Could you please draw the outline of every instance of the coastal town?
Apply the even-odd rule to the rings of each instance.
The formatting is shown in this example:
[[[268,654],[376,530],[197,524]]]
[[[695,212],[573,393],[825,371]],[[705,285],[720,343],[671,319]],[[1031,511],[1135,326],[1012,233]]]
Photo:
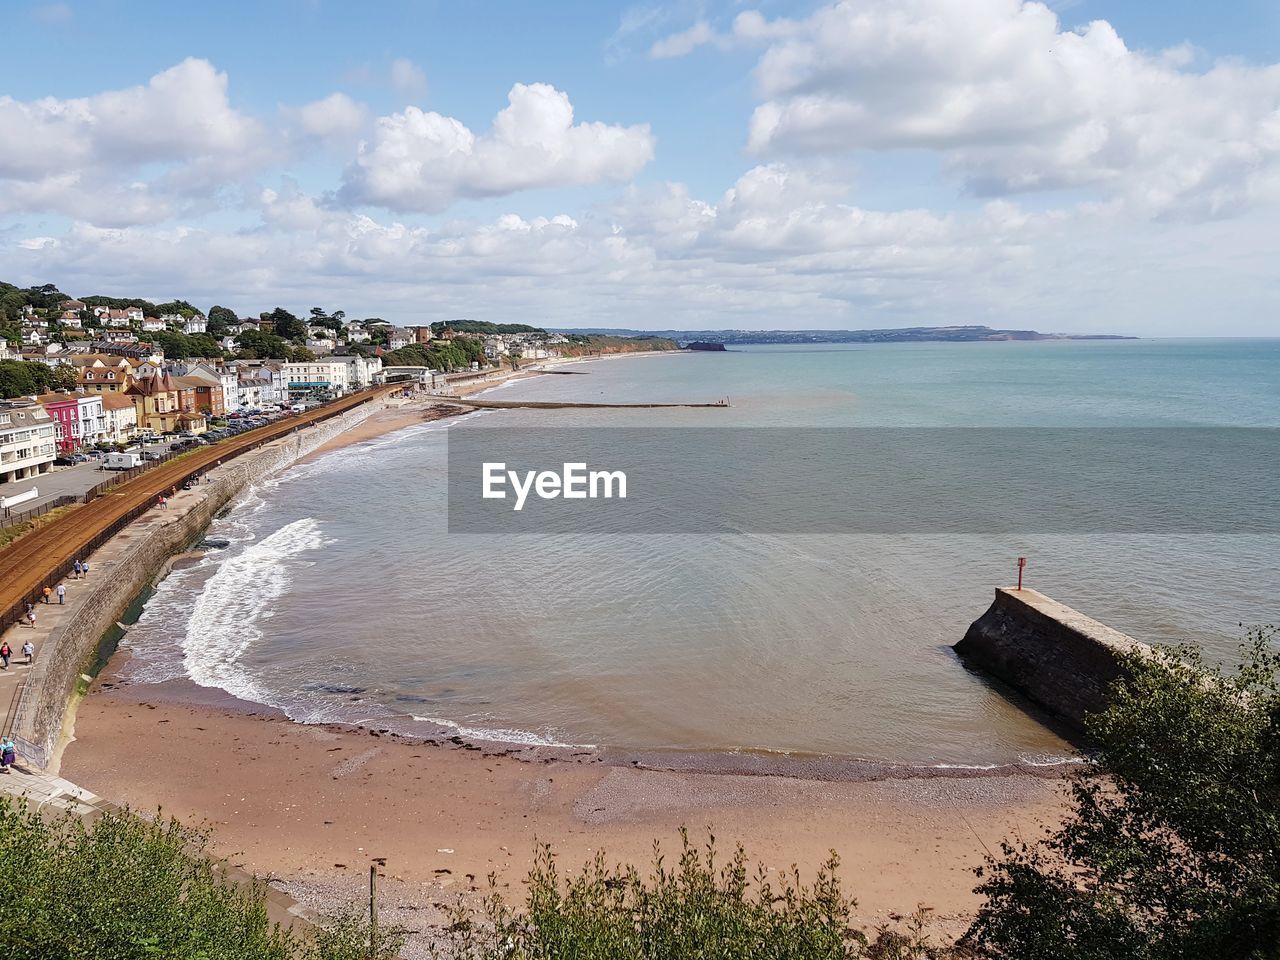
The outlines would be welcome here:
[[[402,327],[377,318],[350,321],[343,312],[313,307],[305,320],[280,307],[254,318],[243,318],[218,305],[204,313],[182,300],[163,304],[106,297],[67,298],[53,285],[23,289],[0,283],[0,507],[8,509],[35,501],[30,484],[16,495],[17,485],[57,469],[89,464],[101,469],[131,469],[174,450],[221,439],[233,433],[375,386],[402,383],[427,393],[447,393],[455,383],[536,362],[617,349],[616,338],[563,335],[524,325],[445,320]]]

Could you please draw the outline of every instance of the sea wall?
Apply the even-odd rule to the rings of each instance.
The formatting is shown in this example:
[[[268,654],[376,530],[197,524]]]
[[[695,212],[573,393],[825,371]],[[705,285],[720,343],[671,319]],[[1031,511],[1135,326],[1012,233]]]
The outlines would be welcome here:
[[[1124,674],[1123,657],[1129,653],[1150,654],[1152,648],[1034,590],[997,588],[990,608],[972,624],[963,639],[953,647],[961,657],[1013,687],[1078,732],[1083,730],[1085,715],[1105,709],[1109,684]]]
[[[169,558],[197,541],[217,513],[243,491],[303,457],[337,435],[364,421],[381,405],[372,401],[329,419],[311,425],[209,471],[210,482],[199,485],[199,496],[180,509],[177,499],[163,515],[154,510],[126,528],[89,558],[94,577],[78,583],[75,611],[47,637],[24,684],[12,731],[25,762],[45,770],[56,756],[67,708],[103,637],[136,596],[162,573]]]

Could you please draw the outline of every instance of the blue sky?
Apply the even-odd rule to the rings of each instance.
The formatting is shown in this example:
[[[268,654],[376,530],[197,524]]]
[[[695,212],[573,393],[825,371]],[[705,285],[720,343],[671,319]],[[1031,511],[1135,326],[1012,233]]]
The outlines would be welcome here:
[[[20,283],[54,281],[70,292],[126,294],[227,304],[243,312],[317,304],[406,321],[454,316],[573,325],[649,327],[856,327],[968,322],[1066,331],[1178,335],[1273,334],[1280,291],[1268,258],[1280,195],[1280,20],[1276,3],[1062,2],[1047,7],[1013,0],[849,0],[833,3],[342,3],[314,0],[209,5],[111,2],[5,3],[7,53],[0,80],[0,277]]]

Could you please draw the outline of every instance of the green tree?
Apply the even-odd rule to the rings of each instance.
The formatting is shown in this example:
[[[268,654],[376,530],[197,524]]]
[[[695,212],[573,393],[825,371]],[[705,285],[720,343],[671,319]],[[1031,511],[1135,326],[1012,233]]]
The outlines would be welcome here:
[[[208,324],[207,328],[209,333],[215,336],[226,336],[230,327],[239,323],[239,319],[233,311],[228,308],[218,305],[211,307],[207,315]]]
[[[1009,845],[987,867],[979,889],[987,898],[966,939],[996,960],[1190,960],[1194,958],[1269,960],[1280,955],[1280,659],[1274,649],[1274,628],[1251,632],[1242,665],[1231,671],[1207,666],[1196,649],[1161,650],[1154,659],[1130,658],[1130,678],[1116,685],[1109,708],[1088,722],[1098,752],[1071,784],[1072,813],[1063,825],[1040,843]]]
[[[261,314],[261,319],[272,321],[273,325],[272,333],[287,340],[297,340],[306,336],[306,323],[280,306],[271,311]]]
[[[236,336],[236,344],[239,349],[239,356],[243,359],[271,359],[288,360],[292,348],[289,343],[281,337],[265,333],[259,330],[248,330]]]

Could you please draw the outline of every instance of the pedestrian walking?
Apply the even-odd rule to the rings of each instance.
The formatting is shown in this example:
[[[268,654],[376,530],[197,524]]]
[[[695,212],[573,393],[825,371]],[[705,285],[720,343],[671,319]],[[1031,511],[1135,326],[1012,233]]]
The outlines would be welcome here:
[[[84,577],[87,578],[89,574],[90,566],[89,562],[87,560],[82,563],[82,572]]]
[[[0,661],[3,665],[0,669],[8,670],[9,662],[12,655],[12,651],[7,642],[0,642]]]
[[[35,646],[33,642],[29,640],[24,643],[22,648],[22,652],[26,658],[26,663],[28,666],[32,664],[35,651]]]
[[[28,604],[29,608],[26,615],[28,625],[32,628],[36,628],[36,613],[33,605]]]
[[[82,573],[82,566],[81,562],[78,558],[73,565],[73,573],[75,579],[79,579]]]
[[[0,765],[6,774],[12,774],[12,768],[16,762],[16,745],[10,737],[6,736],[0,742]]]
[[[45,604],[50,604],[50,597],[52,593],[52,589],[46,584],[42,589],[42,599]]]
[[[60,606],[65,603],[66,588],[64,584],[59,583],[55,591],[57,595]]]

